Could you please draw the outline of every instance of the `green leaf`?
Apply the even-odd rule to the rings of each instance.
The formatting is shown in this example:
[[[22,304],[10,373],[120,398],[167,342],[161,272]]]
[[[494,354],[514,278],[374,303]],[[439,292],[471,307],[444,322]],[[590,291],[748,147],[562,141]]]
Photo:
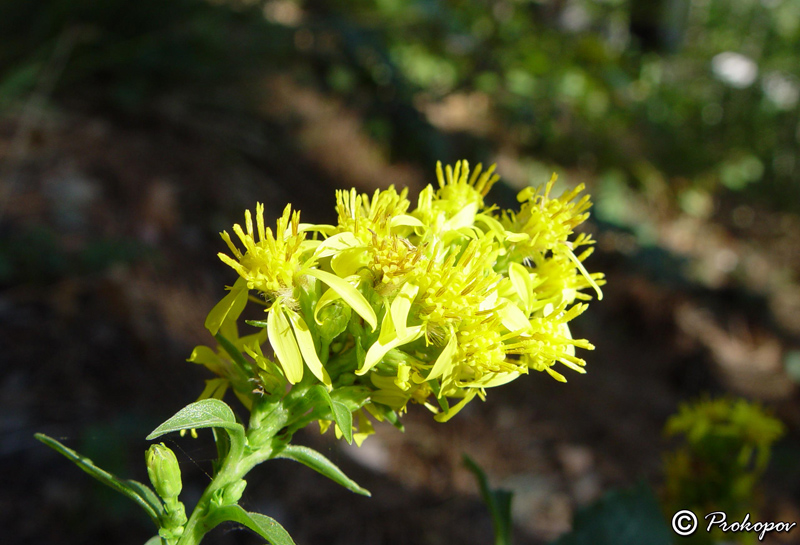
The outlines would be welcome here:
[[[377,318],[374,311],[369,303],[361,293],[347,281],[331,273],[317,269],[309,269],[305,273],[324,283],[340,295],[342,299],[371,326],[373,331],[377,326]]]
[[[494,529],[496,545],[510,545],[513,526],[511,510],[511,502],[513,497],[513,493],[507,490],[490,488],[486,474],[479,465],[464,453],[463,459],[466,466],[475,476],[480,488],[481,495],[489,510],[491,515]]]
[[[351,413],[364,406],[371,394],[372,390],[363,386],[339,386],[330,393],[331,399],[337,402],[343,403]]]
[[[326,403],[330,409],[334,420],[339,428],[342,432],[348,444],[352,444],[353,437],[352,422],[352,413],[344,403],[332,399],[328,391],[321,385],[316,385],[311,390],[322,398]]]
[[[122,480],[98,467],[88,458],[81,455],[52,438],[38,432],[34,438],[60,453],[72,461],[84,471],[99,481],[128,497],[144,509],[153,521],[158,525],[160,518],[163,513],[163,506],[160,500],[152,490],[144,484],[130,480]]]
[[[152,537],[143,545],[162,545],[162,538],[158,535],[156,535]]]
[[[597,501],[577,512],[573,524],[573,531],[552,542],[552,545],[637,545],[644,543],[655,545],[668,545],[674,542],[674,536],[665,520],[653,491],[645,482],[629,490],[612,490]]]
[[[234,343],[229,340],[221,333],[216,333],[215,338],[219,344],[231,357],[243,370],[248,371],[252,370],[250,363],[245,359],[241,352]],[[245,339],[240,339],[241,341]]]
[[[367,496],[372,496],[369,491],[361,487],[346,475],[334,464],[320,453],[308,447],[289,445],[275,457],[290,459],[303,464],[318,472],[355,493]]]
[[[211,398],[198,401],[186,406],[173,416],[155,429],[146,439],[152,440],[168,433],[182,430],[208,428],[223,428],[234,434],[244,436],[244,429],[241,424],[237,423],[234,413],[228,405],[220,400]]]
[[[248,291],[246,282],[243,278],[239,278],[234,285],[228,295],[218,302],[210,312],[205,321],[205,327],[210,331],[212,335],[216,335],[224,322],[229,319],[235,321],[239,316],[247,304]]]
[[[205,525],[209,530],[215,527],[222,522],[230,521],[239,523],[252,530],[265,539],[272,545],[295,545],[288,532],[275,520],[265,515],[247,512],[240,505],[231,505],[212,510],[206,518]]]

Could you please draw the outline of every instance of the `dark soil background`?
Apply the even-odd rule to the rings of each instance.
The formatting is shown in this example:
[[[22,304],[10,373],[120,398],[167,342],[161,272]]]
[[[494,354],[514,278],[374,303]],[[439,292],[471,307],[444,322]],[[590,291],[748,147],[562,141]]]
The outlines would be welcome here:
[[[334,189],[409,186],[412,196],[435,178],[431,158],[499,161],[499,171],[513,182],[522,161],[501,142],[478,132],[442,129],[398,96],[381,103],[389,118],[413,125],[419,140],[405,142],[417,155],[373,137],[366,101],[346,101],[312,78],[326,57],[303,57],[307,27],[271,24],[269,51],[289,51],[263,66],[237,66],[237,51],[199,63],[207,73],[188,75],[168,70],[138,76],[123,54],[102,70],[88,69],[81,43],[114,33],[95,20],[83,25],[77,16],[38,57],[30,87],[16,95],[1,85],[0,136],[0,520],[8,543],[144,543],[154,531],[133,504],[100,485],[32,438],[35,431],[51,435],[120,476],[145,481],[145,435],[198,395],[208,372],[185,361],[195,345],[211,342],[202,322],[234,274],[215,257],[225,247],[219,236],[259,200],[273,219],[290,201],[307,222],[333,222]],[[536,373],[489,393],[486,403],[474,402],[448,424],[437,424],[422,407],[412,407],[404,418],[405,434],[384,425],[359,450],[307,429],[298,439],[324,452],[373,495],[357,497],[300,465],[280,460],[252,472],[242,505],[280,520],[299,544],[492,544],[491,519],[461,458],[466,452],[484,468],[493,484],[515,491],[515,544],[546,544],[570,529],[574,512],[611,490],[645,481],[659,489],[666,441],[661,428],[680,403],[706,395],[733,394],[764,402],[787,426],[787,435],[778,443],[762,489],[765,519],[800,521],[800,397],[797,384],[800,343],[800,218],[795,214],[732,192],[711,193],[712,212],[702,217],[688,215],[673,202],[634,189],[605,203],[605,210],[622,208],[635,225],[646,227],[653,243],[643,245],[633,229],[593,218],[587,225],[599,242],[587,268],[606,273],[605,297],[574,323],[573,334],[595,344],[585,375],[571,375],[566,385]],[[184,501],[191,506],[207,482],[213,450],[209,435],[201,433],[199,439],[170,437],[166,443],[178,453],[184,474]],[[234,47],[258,49],[237,31],[249,15],[243,7],[217,19]],[[247,530],[225,525],[209,535],[209,543],[259,543]],[[568,184],[587,182],[590,192],[602,193],[594,172],[576,164],[562,171]],[[309,3],[305,13],[317,26],[327,12],[324,3]],[[509,207],[517,188],[497,187],[495,197]],[[175,2],[204,15],[205,2]],[[781,543],[798,543],[797,530]]]

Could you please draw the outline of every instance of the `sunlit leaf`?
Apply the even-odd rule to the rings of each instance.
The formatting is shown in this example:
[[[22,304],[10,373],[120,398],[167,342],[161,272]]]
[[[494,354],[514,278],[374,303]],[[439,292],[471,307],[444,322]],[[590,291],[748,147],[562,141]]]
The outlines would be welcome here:
[[[301,446],[288,445],[276,458],[284,458],[293,460],[303,464],[318,472],[355,493],[367,496],[371,495],[369,491],[361,487],[351,479],[344,474],[337,466],[320,453],[310,448]]]
[[[154,430],[146,439],[152,440],[168,433],[183,430],[215,427],[243,433],[243,426],[236,421],[234,413],[226,403],[217,399],[205,399],[193,403],[185,407]]]
[[[84,471],[99,481],[128,497],[144,510],[157,525],[163,509],[161,501],[151,489],[142,483],[130,480],[123,480],[96,466],[92,460],[81,455],[52,438],[40,433],[36,433],[35,438],[69,459]]]

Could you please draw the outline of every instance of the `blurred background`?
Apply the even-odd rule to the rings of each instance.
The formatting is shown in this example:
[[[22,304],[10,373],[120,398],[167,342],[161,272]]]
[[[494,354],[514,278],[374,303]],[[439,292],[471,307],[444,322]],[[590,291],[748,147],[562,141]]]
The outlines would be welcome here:
[[[137,508],[32,439],[37,430],[54,436],[116,474],[145,481],[144,438],[154,427],[199,395],[207,372],[185,361],[194,346],[210,342],[203,318],[235,277],[215,256],[225,248],[219,236],[260,200],[274,218],[290,201],[307,222],[333,222],[334,188],[408,186],[412,196],[434,178],[436,160],[496,163],[505,183],[489,196],[502,207],[516,206],[515,193],[558,172],[562,189],[586,182],[596,204],[587,228],[599,242],[586,267],[606,273],[605,298],[575,322],[573,333],[597,345],[586,357],[589,372],[560,385],[542,373],[525,377],[477,402],[443,426],[418,406],[406,414],[404,435],[385,425],[358,450],[308,430],[299,440],[320,449],[374,494],[371,499],[357,497],[309,470],[280,460],[253,471],[243,504],[281,521],[299,544],[491,544],[491,519],[460,456],[466,452],[484,468],[492,484],[513,490],[516,544],[548,544],[569,532],[576,513],[608,493],[644,483],[658,496],[664,482],[664,454],[672,444],[661,431],[680,403],[706,395],[735,395],[765,403],[786,426],[758,495],[761,520],[800,521],[800,104],[800,3],[796,0],[194,0],[0,0],[0,521],[12,543],[143,543],[154,533]],[[190,505],[206,485],[214,446],[204,437],[172,439],[187,481],[183,498]],[[214,543],[259,543],[248,531],[222,526],[208,538]]]

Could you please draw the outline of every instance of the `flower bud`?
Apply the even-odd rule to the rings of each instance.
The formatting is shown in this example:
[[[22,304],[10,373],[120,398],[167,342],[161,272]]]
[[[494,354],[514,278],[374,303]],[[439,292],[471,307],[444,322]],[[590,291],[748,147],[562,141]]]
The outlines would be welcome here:
[[[350,320],[351,314],[351,308],[339,301],[335,301],[320,310],[317,319],[321,326],[319,330],[322,337],[329,342],[345,331]]]
[[[157,493],[166,500],[176,498],[180,493],[182,488],[180,468],[174,452],[162,443],[160,444],[152,444],[146,453],[146,460],[148,475]]]
[[[247,484],[245,480],[241,479],[232,483],[231,483],[224,488],[222,499],[223,505],[229,505],[236,504],[242,496]]]

